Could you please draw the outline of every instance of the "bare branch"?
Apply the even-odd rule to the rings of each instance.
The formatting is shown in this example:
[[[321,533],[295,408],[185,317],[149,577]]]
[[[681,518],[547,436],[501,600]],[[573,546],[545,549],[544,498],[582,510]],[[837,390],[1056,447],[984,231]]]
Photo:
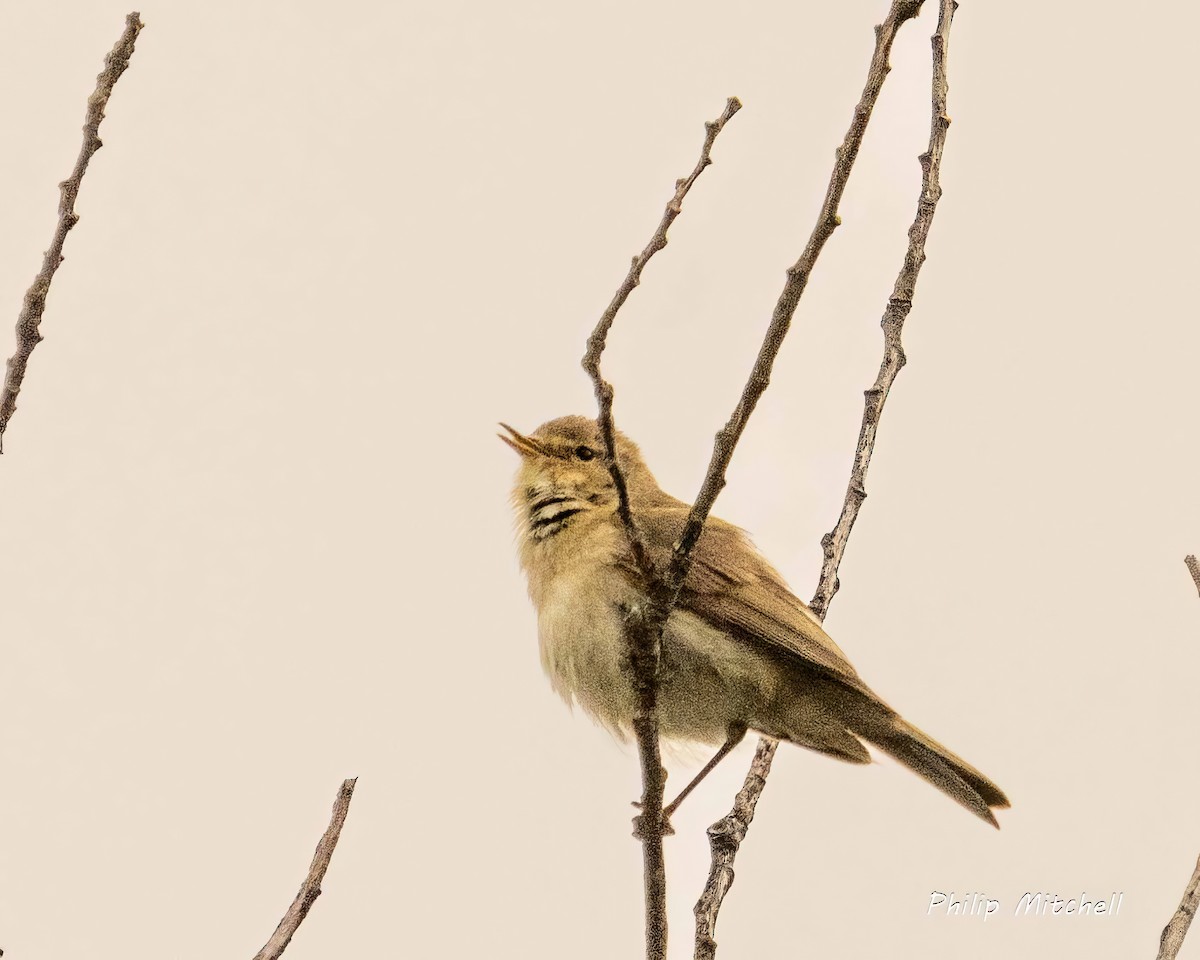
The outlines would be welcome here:
[[[676,182],[675,190],[652,237],[642,252],[633,258],[628,273],[589,338],[582,364],[592,381],[598,405],[598,420],[608,465],[618,496],[618,514],[627,534],[648,602],[645,610],[627,610],[627,634],[630,644],[630,659],[637,704],[633,725],[638,745],[643,787],[636,834],[643,844],[647,958],[653,960],[665,958],[667,938],[665,859],[663,854],[665,772],[662,768],[657,710],[657,689],[662,631],[670,608],[662,602],[666,593],[631,513],[626,481],[616,457],[612,408],[614,388],[601,376],[600,359],[617,312],[640,281],[641,273],[652,256],[668,244],[667,231],[682,210],[681,203],[701,173],[712,163],[710,152],[717,136],[742,105],[738,99],[730,97],[719,119],[706,123],[706,134],[699,160],[690,175]]]
[[[340,787],[334,804],[330,823],[318,844],[308,873],[294,900],[269,940],[252,960],[276,960],[281,956],[315,901],[322,893],[321,884],[328,867],[347,815],[357,779],[346,779]]]
[[[700,536],[705,521],[726,481],[725,474],[734,450],[757,403],[768,386],[773,365],[816,262],[826,242],[840,223],[838,207],[860,147],[874,106],[890,67],[888,60],[895,34],[903,23],[917,14],[924,0],[894,0],[884,23],[875,28],[876,42],[865,87],[841,146],[835,152],[835,165],[816,224],[798,261],[788,269],[785,284],[774,308],[771,321],[747,383],[731,418],[715,438],[713,452],[705,478],[674,551],[666,579],[673,598],[677,597],[690,567],[691,553]]]
[[[62,250],[66,236],[79,219],[73,208],[91,156],[103,145],[98,136],[98,129],[115,83],[129,65],[136,39],[143,26],[137,11],[127,14],[125,30],[105,59],[104,68],[97,78],[96,88],[88,100],[84,126],[82,147],[72,172],[60,185],[58,219],[50,247],[45,251],[42,268],[26,293],[16,327],[16,352],[7,360],[5,377],[0,397],[0,453],[3,453],[3,435],[14,411],[30,355],[41,339],[40,324],[51,282],[58,267],[63,260]]]
[[[884,356],[875,383],[865,393],[865,407],[849,483],[842,510],[834,529],[822,539],[823,561],[818,588],[810,604],[813,611],[823,620],[838,586],[837,574],[851,530],[866,496],[865,481],[882,412],[894,380],[906,362],[900,335],[910,310],[918,276],[926,257],[925,246],[941,191],[939,180],[940,163],[950,120],[945,111],[948,89],[945,58],[951,22],[956,4],[943,0],[937,30],[932,39],[933,54],[932,119],[928,151],[919,157],[923,175],[917,214],[909,230],[909,242],[904,261],[881,321],[885,342]]]
[[[911,306],[917,278],[925,258],[924,247],[940,195],[939,172],[949,120],[946,114],[947,91],[946,52],[956,0],[940,0],[939,24],[932,39],[933,61],[931,132],[927,152],[920,157],[923,177],[916,215],[910,228],[908,248],[881,322],[884,332],[884,357],[875,384],[866,393],[864,414],[843,510],[833,531],[823,538],[824,563],[811,610],[823,620],[837,588],[837,574],[854,521],[865,495],[864,482],[875,444],[878,423],[891,386],[905,360],[900,335]],[[733,863],[750,823],[757,800],[764,788],[777,743],[764,738],[759,744],[752,766],[730,814],[709,828],[711,864],[708,880],[695,909],[697,923],[695,957],[699,960],[711,960],[716,954],[715,927],[720,907],[733,879]],[[900,24],[914,16],[921,5],[896,1],[883,25],[877,29],[876,48],[867,85],[846,140],[850,140],[860,123],[864,127],[887,67],[887,60],[892,39]],[[846,146],[838,152],[839,166],[835,166],[835,182]]]
[[[1178,907],[1161,934],[1159,951],[1156,960],[1175,960],[1198,908],[1200,908],[1200,859],[1198,859],[1191,877]],[[1200,563],[1195,555],[1187,555],[1185,562],[1199,593],[1200,591]]]
[[[717,944],[714,938],[718,913],[726,895],[734,880],[733,862],[752,821],[757,803],[765,786],[778,742],[767,738],[760,738],[752,763],[741,790],[737,793],[731,813],[708,828],[711,856],[710,873],[703,892],[694,907],[696,921],[695,958],[715,958]]]
[[[726,124],[743,106],[736,97],[729,97],[724,111],[718,119],[705,123],[706,133],[699,160],[691,173],[685,178],[676,181],[675,193],[667,204],[659,224],[650,240],[641,252],[633,257],[629,271],[588,339],[582,364],[592,381],[599,409],[597,418],[610,470],[618,495],[618,514],[628,534],[638,566],[648,580],[653,578],[654,570],[643,540],[632,519],[625,479],[615,457],[613,406],[613,387],[601,376],[600,359],[606,345],[607,336],[617,313],[640,282],[642,273],[649,260],[668,243],[667,231],[682,211],[682,202],[699,176],[712,162],[710,153],[715,140]]]
[[[1178,907],[1161,934],[1160,945],[1156,960],[1175,960],[1200,903],[1200,858],[1198,861]]]

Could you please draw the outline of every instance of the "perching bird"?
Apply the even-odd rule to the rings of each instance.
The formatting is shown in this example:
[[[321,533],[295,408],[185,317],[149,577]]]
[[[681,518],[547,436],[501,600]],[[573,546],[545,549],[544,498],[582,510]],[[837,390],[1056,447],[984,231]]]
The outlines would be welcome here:
[[[661,736],[724,746],[669,810],[751,729],[852,763],[871,762],[863,740],[876,745],[987,822],[998,826],[991,809],[1010,806],[1003,792],[990,779],[900,717],[868,687],[818,621],[738,527],[710,516],[692,555],[694,560],[663,634],[658,703]],[[642,601],[626,532],[616,512],[617,496],[595,421],[578,415],[549,421],[528,437],[502,423],[511,436],[500,435],[522,458],[512,497],[518,520],[519,556],[537,612],[541,662],[555,690],[569,703],[575,702],[621,740],[630,736],[636,703],[630,674],[624,612]],[[633,442],[617,432],[616,458],[627,482],[631,510],[657,568],[664,569],[691,508],[660,489]]]

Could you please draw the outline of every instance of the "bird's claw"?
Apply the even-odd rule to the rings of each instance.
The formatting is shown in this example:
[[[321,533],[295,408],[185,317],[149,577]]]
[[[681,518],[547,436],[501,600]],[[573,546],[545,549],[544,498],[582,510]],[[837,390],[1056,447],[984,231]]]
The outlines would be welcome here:
[[[633,837],[640,840],[644,840],[648,837],[646,831],[647,823],[645,813],[640,813],[633,818]],[[661,820],[662,826],[661,832],[662,836],[673,836],[675,832],[664,809]],[[642,810],[642,803],[634,801],[633,806]]]

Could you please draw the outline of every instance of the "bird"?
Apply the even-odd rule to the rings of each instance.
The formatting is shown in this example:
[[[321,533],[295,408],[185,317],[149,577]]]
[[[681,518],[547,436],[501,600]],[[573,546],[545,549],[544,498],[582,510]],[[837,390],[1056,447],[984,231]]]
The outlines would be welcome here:
[[[864,741],[885,752],[990,825],[999,826],[992,809],[1009,807],[1005,793],[988,777],[904,719],[869,688],[817,618],[737,526],[710,515],[693,550],[691,566],[663,630],[657,698],[660,734],[665,740],[720,745],[716,755],[666,810],[668,814],[750,730],[856,765],[872,761]],[[629,611],[646,604],[645,585],[618,510],[618,495],[597,421],[573,414],[548,421],[528,436],[501,422],[502,438],[521,458],[511,497],[516,516],[518,556],[537,615],[540,660],[553,688],[570,705],[577,704],[619,740],[629,739],[637,706],[625,629]],[[656,570],[665,570],[691,507],[662,490],[633,441],[614,428],[615,457],[626,484],[630,512]]]

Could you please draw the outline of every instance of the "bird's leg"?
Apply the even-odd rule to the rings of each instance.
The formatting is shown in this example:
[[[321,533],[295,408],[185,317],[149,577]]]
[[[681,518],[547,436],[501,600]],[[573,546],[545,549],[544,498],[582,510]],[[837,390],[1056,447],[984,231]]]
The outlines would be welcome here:
[[[729,727],[726,740],[716,753],[674,800],[664,808],[663,814],[664,820],[668,819],[677,809],[683,801],[716,766],[729,753],[743,740],[747,732],[746,724],[734,724]]]

